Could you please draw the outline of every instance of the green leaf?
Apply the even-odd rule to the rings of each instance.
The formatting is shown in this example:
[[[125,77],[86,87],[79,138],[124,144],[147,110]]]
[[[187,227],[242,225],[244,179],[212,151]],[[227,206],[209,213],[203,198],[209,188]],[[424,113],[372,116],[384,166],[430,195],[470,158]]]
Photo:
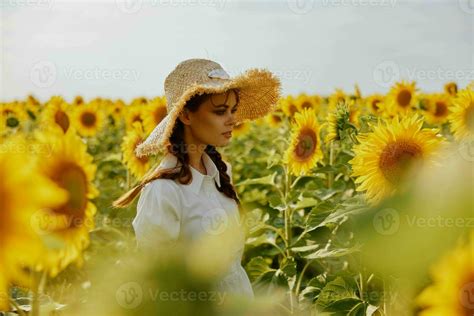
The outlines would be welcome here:
[[[329,249],[323,248],[325,249],[320,249],[304,257],[307,259],[315,259],[328,258],[341,257],[360,250],[360,246],[353,246],[355,247],[345,248],[339,248]]]
[[[269,175],[259,178],[245,180],[240,182],[236,184],[236,186],[247,185],[257,184],[266,185],[270,185],[275,186],[275,178],[277,174],[277,172],[272,173],[274,174]]]
[[[356,295],[356,291],[347,284],[342,277],[337,277],[336,279],[326,284],[326,285],[321,292],[316,302],[317,306],[322,308],[324,311],[345,310],[351,310],[346,307],[350,306],[351,308],[359,302],[360,302],[359,298]]]
[[[257,257],[252,258],[246,266],[246,270],[248,274],[250,279],[252,282],[260,277],[264,274],[270,271],[277,271],[274,269],[270,268],[269,264],[263,257],[259,256]]]

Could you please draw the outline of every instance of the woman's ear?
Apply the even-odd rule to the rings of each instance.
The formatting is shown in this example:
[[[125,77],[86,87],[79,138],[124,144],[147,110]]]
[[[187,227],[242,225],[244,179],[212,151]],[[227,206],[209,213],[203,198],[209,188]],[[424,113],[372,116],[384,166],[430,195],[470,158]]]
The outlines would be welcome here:
[[[185,125],[190,125],[190,122],[189,113],[188,109],[184,108],[181,112],[178,117],[181,122]]]

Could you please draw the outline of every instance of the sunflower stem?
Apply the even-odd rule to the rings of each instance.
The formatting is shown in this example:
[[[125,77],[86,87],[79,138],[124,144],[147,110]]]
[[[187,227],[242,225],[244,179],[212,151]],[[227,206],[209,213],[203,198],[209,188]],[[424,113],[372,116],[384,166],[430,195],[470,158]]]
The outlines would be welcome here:
[[[298,297],[300,290],[301,283],[305,272],[306,272],[306,270],[309,266],[311,264],[312,260],[308,260],[302,270],[298,279],[296,286],[295,293],[296,297]]]
[[[32,283],[32,293],[31,314],[33,316],[37,316],[40,314],[39,307],[40,309],[39,300],[39,293],[40,281],[41,275],[37,272],[33,272],[32,275],[33,282]]]
[[[334,142],[333,139],[330,143],[329,154],[329,166],[333,166],[334,162]],[[331,188],[333,184],[334,178],[334,174],[332,171],[328,171],[328,188]]]
[[[128,168],[127,168],[126,172],[127,180],[127,191],[130,190],[130,172]]]

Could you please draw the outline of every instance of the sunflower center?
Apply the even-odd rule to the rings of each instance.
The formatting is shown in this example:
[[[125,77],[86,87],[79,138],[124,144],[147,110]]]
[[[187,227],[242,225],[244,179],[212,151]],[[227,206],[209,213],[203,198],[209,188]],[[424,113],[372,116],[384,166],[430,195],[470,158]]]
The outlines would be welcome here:
[[[271,117],[273,121],[273,122],[278,123],[279,123],[283,120],[279,117],[281,116],[276,115],[272,115]]]
[[[316,148],[317,144],[317,136],[315,132],[311,129],[302,129],[298,137],[298,141],[296,146],[295,149],[295,153],[298,159],[301,160],[305,160],[313,154]]]
[[[408,106],[409,106],[412,97],[411,93],[407,90],[403,90],[401,91],[400,91],[397,97],[397,101],[400,106],[404,108]]]
[[[438,117],[443,117],[447,115],[448,113],[447,106],[445,102],[439,101],[437,102],[436,103],[436,107],[434,115]]]
[[[19,120],[15,117],[8,117],[6,121],[6,125],[13,128],[18,126],[19,124]]]
[[[422,157],[422,150],[419,145],[412,142],[404,141],[398,141],[396,142],[387,144],[383,150],[379,162],[379,168],[386,179],[391,183],[396,185],[403,181],[408,172],[412,169],[414,164]]]
[[[132,120],[132,124],[136,122],[138,122],[142,123],[142,120],[140,115],[135,115]]]
[[[63,111],[60,110],[56,112],[55,115],[54,120],[55,118],[55,123],[59,125],[65,134],[68,129],[70,124],[68,115]]]
[[[377,105],[382,101],[378,100],[373,100],[372,105],[373,110],[377,111],[379,110],[379,106]]]
[[[166,116],[167,112],[166,108],[164,107],[160,107],[156,109],[154,113],[155,121],[156,124],[159,124],[163,119]]]
[[[81,116],[81,122],[84,126],[89,127],[94,127],[97,120],[97,119],[95,114],[91,112],[84,112]]]
[[[304,101],[302,104],[302,108],[305,109],[311,109],[312,107],[311,103],[307,101]]]
[[[290,115],[292,116],[298,111],[297,107],[293,104],[290,104],[289,109]]]
[[[60,187],[68,191],[69,197],[67,202],[59,207],[53,209],[54,212],[68,216],[69,224],[69,228],[78,227],[84,224],[83,222],[88,201],[87,196],[87,178],[83,169],[79,166],[73,163],[65,163],[56,169],[55,173],[52,177],[52,180],[56,182]]]
[[[472,101],[470,105],[466,110],[465,115],[466,126],[470,131],[474,131],[474,104]]]

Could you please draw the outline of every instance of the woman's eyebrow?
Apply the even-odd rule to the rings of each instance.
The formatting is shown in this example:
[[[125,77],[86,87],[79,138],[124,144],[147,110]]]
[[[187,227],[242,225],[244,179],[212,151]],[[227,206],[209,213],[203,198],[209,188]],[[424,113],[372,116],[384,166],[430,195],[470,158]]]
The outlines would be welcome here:
[[[219,107],[223,107],[227,108],[230,106],[226,104],[222,104],[220,105],[214,105],[214,107],[219,108]],[[237,103],[233,106],[234,108],[238,106],[238,103]]]

